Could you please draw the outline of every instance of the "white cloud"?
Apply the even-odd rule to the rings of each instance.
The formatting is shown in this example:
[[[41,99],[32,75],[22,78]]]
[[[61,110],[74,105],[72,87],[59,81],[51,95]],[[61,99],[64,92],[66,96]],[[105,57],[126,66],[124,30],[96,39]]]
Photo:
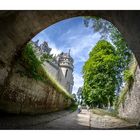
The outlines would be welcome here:
[[[84,62],[88,59],[88,55],[91,50],[95,45],[99,39],[100,37],[100,35],[98,34],[89,34],[87,35],[83,35],[77,36],[77,38],[72,42],[70,43],[72,44],[67,43],[67,47],[69,45],[70,50],[71,48],[71,54],[75,61],[75,64],[79,62]]]
[[[75,30],[72,28],[69,29],[60,36],[59,39],[60,41],[64,41],[66,38],[67,43],[71,43],[72,40],[73,42],[73,40],[78,38],[76,37],[80,34],[79,31],[81,30]]]
[[[77,38],[77,40],[76,41],[72,43],[72,55],[75,56],[81,52],[83,51],[86,52],[87,51],[88,53],[90,49],[95,45],[98,40],[98,36],[99,38],[98,34],[93,35],[95,34],[90,34],[85,36],[84,35],[80,37],[82,38]]]
[[[60,54],[62,51],[59,49],[58,48],[54,42],[50,41],[48,41],[49,47],[52,48],[51,53],[51,54],[56,55]]]
[[[56,46],[55,42],[54,42],[49,38],[45,32],[45,30],[41,32],[35,36],[32,40],[34,41],[39,40],[39,45],[45,41],[48,42],[49,47],[52,48],[51,53],[52,54],[57,55],[61,53],[63,51],[60,49],[58,49],[58,46]]]

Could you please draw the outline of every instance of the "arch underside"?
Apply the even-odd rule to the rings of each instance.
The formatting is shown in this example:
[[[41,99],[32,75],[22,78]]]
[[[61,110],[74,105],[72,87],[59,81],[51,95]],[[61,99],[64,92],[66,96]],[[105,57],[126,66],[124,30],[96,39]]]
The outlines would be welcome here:
[[[83,10],[77,11],[78,10],[74,11],[4,11],[0,12],[0,31],[1,29],[0,36],[1,40],[0,41],[0,48],[2,51],[0,51],[0,59],[7,63],[8,62],[10,63],[9,58],[11,61],[11,57],[14,55],[15,51],[19,49],[38,33],[49,26],[57,22],[65,19],[74,17],[79,16],[95,16],[103,18],[109,21],[115,25],[123,35],[126,40],[128,43],[128,45],[135,55],[137,59],[137,60],[139,64],[140,58],[139,54],[140,50],[139,48],[140,40],[140,32],[139,34],[140,28],[140,11],[81,11]],[[8,54],[3,54],[3,51],[7,53]],[[9,54],[7,50],[7,48],[9,50]]]
[[[2,91],[4,86],[5,87],[6,87],[8,83],[9,76],[11,72],[13,65],[17,58],[16,59],[17,54],[28,41],[29,41],[38,33],[49,26],[59,21],[69,18],[80,16],[95,16],[100,17],[109,21],[117,27],[120,32],[121,32],[128,44],[128,45],[134,54],[139,64],[140,64],[140,11],[104,11],[100,10],[100,11],[96,10],[96,11],[92,10],[88,11],[84,10],[61,11],[51,11],[47,10],[49,11],[0,11],[0,87],[2,87],[0,90]],[[0,96],[2,95],[1,93]]]

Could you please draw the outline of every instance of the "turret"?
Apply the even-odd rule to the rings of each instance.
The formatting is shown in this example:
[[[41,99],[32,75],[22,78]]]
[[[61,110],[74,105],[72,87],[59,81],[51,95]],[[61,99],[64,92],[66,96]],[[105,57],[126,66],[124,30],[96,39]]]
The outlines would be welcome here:
[[[73,62],[74,62],[72,57],[70,55],[70,49],[68,53],[63,53],[63,52],[57,56],[57,60],[60,68],[62,71],[61,79],[60,84],[61,82],[63,86],[66,87],[67,91],[71,93],[72,93],[72,90],[74,82],[73,79],[74,79],[73,76],[73,68],[74,70]]]
[[[60,67],[65,67],[71,69],[73,71],[74,66],[73,65],[73,59],[70,55],[70,50],[69,53],[63,53],[62,51],[62,53],[58,55],[58,59],[57,59]]]

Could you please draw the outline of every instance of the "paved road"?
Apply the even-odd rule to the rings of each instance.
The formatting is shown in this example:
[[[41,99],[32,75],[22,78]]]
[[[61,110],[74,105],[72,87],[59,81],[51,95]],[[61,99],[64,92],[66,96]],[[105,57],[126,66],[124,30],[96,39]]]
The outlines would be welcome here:
[[[79,114],[77,114],[77,111],[73,112],[72,112],[69,110],[63,110],[65,111],[54,112],[56,113],[51,113],[43,115],[36,115],[32,116],[26,115],[10,115],[6,114],[2,115],[0,113],[0,129],[35,129],[39,129],[52,130],[50,129],[57,130],[70,130],[81,129],[79,130],[85,129],[89,129],[90,116],[88,111],[84,110]]]
[[[55,130],[85,130],[90,129],[89,123],[90,121],[90,117],[89,112],[88,112],[85,110],[84,110],[79,114],[76,113],[78,112],[74,112],[62,117],[52,121],[48,123],[42,123],[44,124],[35,125],[33,128],[32,126],[27,128],[32,129],[40,129]]]
[[[114,117],[108,116],[101,116],[94,114],[91,113],[84,109],[83,109],[81,113],[79,114],[76,112],[78,111],[72,112],[70,110],[66,110],[53,113],[51,113],[43,115],[36,115],[32,116],[22,115],[0,115],[0,129],[23,129],[30,130],[34,129],[41,130],[78,130],[105,129],[136,129],[135,126],[133,126],[127,122],[123,120]]]

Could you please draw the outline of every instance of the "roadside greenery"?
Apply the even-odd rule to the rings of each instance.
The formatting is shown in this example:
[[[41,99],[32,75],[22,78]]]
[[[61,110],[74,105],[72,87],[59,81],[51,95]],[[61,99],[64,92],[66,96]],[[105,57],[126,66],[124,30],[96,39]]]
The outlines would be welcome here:
[[[46,71],[45,70],[43,66],[43,64],[44,60],[49,59],[51,58],[47,56],[43,56],[43,59],[41,60],[38,59],[36,55],[35,51],[32,46],[34,45],[32,43],[28,43],[22,52],[21,58],[22,64],[22,66],[23,64],[26,70],[26,76],[30,77],[31,78],[35,78],[33,79],[41,81],[47,84],[49,84],[53,87],[60,93],[64,94],[67,97],[73,99],[73,98],[59,83]]]
[[[117,75],[118,87],[116,87],[117,92],[119,93],[121,89],[121,86],[124,81],[124,69],[125,71],[128,67],[133,55],[131,51],[128,46],[128,45],[122,35],[114,25],[108,21],[98,17],[93,17],[87,16],[89,17],[85,17],[85,25],[86,27],[90,27],[92,28],[94,32],[99,33],[101,37],[101,41],[102,39],[106,40],[110,40],[112,42],[116,49],[116,54],[118,57],[118,71],[119,71]]]
[[[74,103],[70,106],[70,108],[69,109],[73,112],[77,110],[78,105]]]
[[[100,108],[108,106],[106,105],[113,106],[115,103],[115,109],[117,106],[117,109],[119,105],[125,98],[125,96],[128,90],[130,90],[134,80],[134,70],[130,70],[130,63],[132,59],[133,61],[133,54],[130,49],[129,49],[127,44],[121,33],[119,32],[117,28],[113,26],[110,22],[105,20],[98,17],[91,17],[89,16],[84,18],[84,22],[86,27],[91,27],[95,33],[99,33],[101,37],[100,39],[105,41],[106,40],[110,40],[113,45],[115,52],[115,60],[112,64],[112,67],[114,71],[111,72],[110,72],[108,76],[106,76],[106,72],[101,69],[107,67],[109,68],[107,63],[105,64],[102,63],[102,66],[97,72],[96,69],[98,62],[100,67],[101,60],[106,61],[107,60],[102,60],[102,53],[98,53],[99,57],[95,56],[96,58],[92,57],[90,52],[89,58],[90,57],[88,61],[85,63],[91,63],[90,65],[88,64],[84,64],[91,66],[88,68],[87,75],[85,72],[87,68],[87,65],[84,69],[84,73],[83,71],[84,77],[84,82],[83,95],[84,99],[88,105],[99,107]],[[108,81],[108,85],[104,83],[107,79]],[[125,82],[125,86],[122,90],[122,86]],[[111,90],[111,88],[107,89],[108,86],[109,88],[111,84],[112,88]],[[115,96],[115,94],[120,94],[120,96]],[[97,46],[100,41],[99,41],[95,47],[97,47]],[[110,75],[113,74],[111,73],[114,72],[115,76],[114,75]],[[111,80],[113,78],[113,79],[114,80],[110,82],[110,78]],[[108,100],[107,101],[107,97],[104,95],[108,96]],[[93,48],[92,52],[95,52]],[[96,71],[96,77],[95,75],[94,71],[95,73]],[[108,77],[110,76],[113,77],[112,78]],[[109,96],[109,92],[110,94],[112,96]],[[102,102],[102,105],[99,104]],[[93,59],[93,63],[91,60]],[[89,83],[88,85],[88,81],[89,79]],[[95,60],[96,63],[94,63]],[[113,56],[112,59],[114,58]],[[114,91],[114,96],[113,94]]]
[[[83,76],[84,80],[83,93],[83,97],[85,101],[89,106],[103,108],[101,107],[106,107],[110,104],[111,107],[115,98],[115,91],[118,84],[116,75],[118,74],[118,57],[116,54],[115,48],[108,42],[104,40],[100,40],[92,50],[89,55],[89,59],[85,62],[85,64],[83,68]]]
[[[97,108],[93,108],[92,111],[93,114],[96,114],[102,116],[109,115],[107,116],[117,117],[115,113],[116,112],[109,112],[106,110]]]

